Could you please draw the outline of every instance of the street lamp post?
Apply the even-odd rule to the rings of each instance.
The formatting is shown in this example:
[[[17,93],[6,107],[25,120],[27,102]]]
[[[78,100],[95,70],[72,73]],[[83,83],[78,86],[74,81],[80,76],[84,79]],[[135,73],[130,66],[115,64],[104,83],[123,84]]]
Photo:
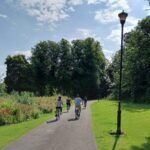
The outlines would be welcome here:
[[[122,133],[121,130],[121,98],[122,94],[121,90],[122,80],[122,65],[123,51],[123,40],[124,26],[126,19],[128,15],[128,14],[123,11],[122,12],[118,14],[119,18],[120,18],[121,28],[121,46],[120,61],[120,72],[119,87],[119,98],[118,105],[117,120],[117,135],[120,135]]]

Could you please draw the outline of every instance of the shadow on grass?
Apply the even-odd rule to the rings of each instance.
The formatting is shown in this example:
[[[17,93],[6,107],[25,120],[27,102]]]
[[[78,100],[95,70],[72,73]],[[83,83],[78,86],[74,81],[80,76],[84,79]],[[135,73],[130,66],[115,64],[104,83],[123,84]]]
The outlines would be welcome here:
[[[114,143],[112,149],[113,150],[115,150],[117,145],[117,143],[119,139],[119,137],[121,136],[117,135],[116,134]]]
[[[143,146],[140,147],[136,146],[132,146],[130,150],[150,150],[150,137],[148,137],[146,138],[147,142],[141,145]]]
[[[150,104],[144,104],[134,103],[124,102],[122,103],[123,105],[122,106],[124,110],[132,112],[138,112],[149,111],[150,109]]]

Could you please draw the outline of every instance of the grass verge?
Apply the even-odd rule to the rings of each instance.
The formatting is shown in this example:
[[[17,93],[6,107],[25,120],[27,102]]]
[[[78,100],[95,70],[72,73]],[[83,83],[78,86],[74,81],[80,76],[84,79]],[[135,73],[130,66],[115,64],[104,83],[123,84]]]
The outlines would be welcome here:
[[[113,130],[114,132],[116,129],[116,123],[117,107],[117,103],[113,101],[101,100],[103,101],[93,103],[91,107],[92,111],[92,125],[93,129],[96,139],[98,150],[150,150],[150,105],[139,104],[127,103],[123,103],[122,106],[122,129],[124,133],[125,131],[125,135],[119,136],[114,136],[109,134],[109,132]]]
[[[31,120],[24,122],[16,124],[8,125],[4,126],[0,126],[0,149],[2,149],[9,143],[15,140],[28,132],[34,128],[38,126],[45,121],[46,121],[54,116],[54,115],[52,112],[51,114],[47,114],[43,115],[39,118],[37,119]]]

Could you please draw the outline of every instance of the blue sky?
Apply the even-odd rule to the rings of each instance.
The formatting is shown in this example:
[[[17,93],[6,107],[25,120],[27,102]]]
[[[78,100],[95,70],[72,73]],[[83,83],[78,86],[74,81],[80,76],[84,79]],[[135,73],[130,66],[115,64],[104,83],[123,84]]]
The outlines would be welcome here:
[[[145,10],[146,7],[148,7],[148,2],[144,0],[0,0],[0,74],[5,73],[6,67],[4,64],[5,60],[8,55],[24,54],[28,57],[31,56],[31,48],[40,41],[47,40],[51,40],[58,41],[62,38],[66,38],[70,41],[77,38],[81,38],[82,39],[90,36],[101,42],[105,56],[110,60],[114,54],[120,47],[120,24],[118,18],[118,13],[124,10],[129,14],[127,21],[125,25],[125,32],[131,31],[136,25],[138,21],[150,14],[150,12]]]

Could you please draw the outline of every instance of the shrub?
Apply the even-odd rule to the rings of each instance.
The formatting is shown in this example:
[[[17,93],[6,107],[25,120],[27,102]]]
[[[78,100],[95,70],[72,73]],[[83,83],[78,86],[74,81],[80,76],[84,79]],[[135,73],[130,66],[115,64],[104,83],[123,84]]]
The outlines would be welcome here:
[[[34,108],[32,112],[32,118],[36,119],[40,117],[40,112],[41,114],[40,110],[39,110],[36,108]]]
[[[6,87],[5,83],[0,83],[0,96],[2,96],[6,95]]]
[[[25,104],[32,105],[33,101],[33,97],[32,99],[33,95],[34,94],[27,92],[21,92],[20,95],[16,95],[16,101],[20,103]]]
[[[13,122],[12,111],[8,108],[1,108],[0,111],[0,125],[9,124],[11,124]]]
[[[55,107],[56,104],[55,103],[57,98],[56,96],[50,97],[33,97],[33,95],[32,93],[24,92],[21,93],[13,92],[12,95],[8,95],[1,97],[0,98],[0,125],[10,124],[15,123],[17,123],[29,120],[30,119],[36,119],[40,117],[40,114],[49,113],[51,113]]]
[[[50,101],[46,100],[40,100],[36,103],[38,104],[38,108],[44,113],[51,113],[53,111],[52,106]]]

